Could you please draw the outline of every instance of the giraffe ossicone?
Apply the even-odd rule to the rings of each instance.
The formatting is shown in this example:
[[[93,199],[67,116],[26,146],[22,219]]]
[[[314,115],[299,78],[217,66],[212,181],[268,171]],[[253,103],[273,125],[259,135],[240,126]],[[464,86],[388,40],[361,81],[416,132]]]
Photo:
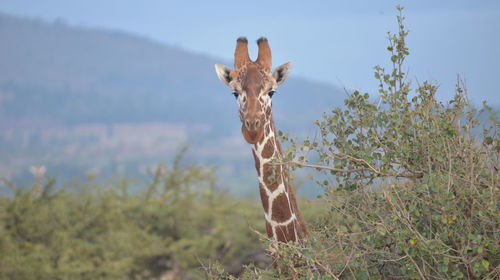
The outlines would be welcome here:
[[[273,163],[282,161],[282,148],[276,137],[276,130],[272,113],[272,98],[279,85],[283,83],[288,76],[288,71],[291,67],[291,62],[278,66],[273,73],[271,50],[267,39],[263,37],[257,40],[259,50],[257,60],[252,61],[248,53],[248,40],[241,36],[237,41],[235,52],[234,64],[235,70],[220,64],[215,65],[216,74],[223,83],[230,87],[237,100],[239,111],[239,116],[242,123],[241,129],[244,139],[251,145],[258,177],[259,189],[263,207],[267,233],[269,237],[281,242],[294,242],[303,243],[308,235],[306,224],[301,216],[294,191],[289,182],[289,175],[286,166]]]

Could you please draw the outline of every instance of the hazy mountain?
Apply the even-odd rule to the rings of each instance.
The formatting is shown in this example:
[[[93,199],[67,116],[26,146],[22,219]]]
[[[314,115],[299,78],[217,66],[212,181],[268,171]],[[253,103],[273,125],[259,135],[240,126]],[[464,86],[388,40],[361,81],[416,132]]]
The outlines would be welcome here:
[[[229,121],[228,115],[236,110],[229,91],[216,78],[213,67],[219,60],[187,52],[177,48],[132,35],[116,32],[72,27],[61,23],[46,23],[41,21],[20,19],[2,15],[0,19],[0,35],[2,39],[0,46],[0,85],[3,93],[13,93],[4,103],[3,116],[7,118],[32,118],[55,119],[69,123],[102,122],[111,123],[120,122],[171,121],[211,123],[215,126],[222,125],[221,121]],[[324,108],[323,103],[339,98],[337,89],[292,77],[277,94],[276,104],[293,112],[309,113]],[[234,38],[228,38],[228,44],[234,44]],[[280,111],[277,107],[278,115],[288,113]],[[304,103],[309,108],[301,108]]]
[[[69,26],[61,22],[50,23],[38,20],[18,18],[0,14],[0,158],[0,176],[11,178],[26,176],[30,165],[37,164],[47,165],[49,174],[67,175],[71,174],[125,172],[133,174],[149,165],[167,160],[183,142],[193,144],[190,157],[198,162],[220,164],[222,172],[235,178],[251,177],[254,184],[250,150],[241,137],[235,102],[229,90],[218,81],[212,65],[225,62],[144,38],[120,32]],[[278,127],[295,134],[306,133],[313,128],[312,122],[343,99],[344,92],[336,88],[294,77],[292,68],[292,77],[282,86],[274,97],[274,109]],[[234,44],[235,38],[228,38],[228,44]]]

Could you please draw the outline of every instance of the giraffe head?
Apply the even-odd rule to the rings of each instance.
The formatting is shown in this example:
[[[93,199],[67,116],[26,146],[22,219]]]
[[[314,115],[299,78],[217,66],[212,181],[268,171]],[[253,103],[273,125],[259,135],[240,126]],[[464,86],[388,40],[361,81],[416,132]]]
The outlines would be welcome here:
[[[291,62],[286,63],[276,68],[273,73],[272,66],[271,51],[267,39],[263,37],[257,40],[258,48],[259,48],[257,61],[251,61],[248,52],[248,42],[246,38],[240,37],[237,41],[234,62],[235,70],[223,65],[215,64],[215,70],[220,80],[225,84],[231,88],[239,106],[239,114],[242,125],[242,133],[246,141],[251,144],[255,144],[263,138],[265,125],[271,121],[272,113],[272,97],[279,85],[285,81],[288,75],[288,70],[291,66]]]

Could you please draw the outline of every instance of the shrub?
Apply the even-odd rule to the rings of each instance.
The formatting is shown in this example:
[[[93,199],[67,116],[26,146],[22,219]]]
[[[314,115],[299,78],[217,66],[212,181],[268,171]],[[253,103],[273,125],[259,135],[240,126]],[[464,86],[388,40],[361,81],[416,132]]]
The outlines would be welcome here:
[[[0,279],[150,279],[159,278],[167,272],[197,278],[202,278],[201,263],[211,259],[227,265],[246,253],[260,247],[258,236],[248,229],[263,230],[260,205],[254,201],[235,198],[216,190],[212,170],[193,166],[181,167],[179,156],[170,168],[159,166],[151,175],[151,182],[142,187],[142,191],[132,192],[132,186],[143,185],[133,181],[120,179],[109,186],[100,186],[94,182],[55,191],[51,189],[55,181],[49,181],[41,195],[37,196],[34,190],[26,190],[13,186],[14,195],[0,197]]]
[[[371,100],[368,93],[362,94],[357,91],[348,94],[344,108],[335,108],[316,123],[319,129],[319,136],[301,142],[284,134],[283,139],[290,142],[285,163],[294,168],[310,167],[317,170],[316,181],[325,188],[324,200],[330,205],[330,213],[311,221],[311,240],[304,248],[291,244],[283,244],[278,251],[278,271],[270,272],[275,278],[336,279],[500,279],[500,238],[499,234],[500,198],[499,164],[500,142],[496,113],[485,104],[479,112],[469,104],[464,84],[458,79],[455,98],[447,102],[440,102],[436,96],[438,87],[430,82],[418,83],[414,91],[404,71],[404,59],[410,54],[405,42],[408,32],[404,26],[404,19],[398,6],[398,33],[388,35],[391,68],[375,67],[375,78],[379,84],[379,100]],[[259,278],[265,272],[249,270],[246,277]],[[489,122],[481,122],[478,117],[482,113],[490,113]]]

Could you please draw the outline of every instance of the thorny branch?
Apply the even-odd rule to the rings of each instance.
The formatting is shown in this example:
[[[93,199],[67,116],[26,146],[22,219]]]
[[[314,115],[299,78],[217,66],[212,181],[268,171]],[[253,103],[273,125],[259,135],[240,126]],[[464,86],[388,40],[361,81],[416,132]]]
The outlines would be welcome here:
[[[367,167],[361,168],[345,169],[322,165],[316,164],[312,164],[301,162],[295,160],[291,160],[282,162],[276,162],[275,165],[297,165],[295,166],[314,168],[320,170],[328,170],[343,173],[371,172],[377,175],[386,177],[407,178],[412,179],[419,178],[423,175],[421,173],[411,174],[407,172],[393,173],[383,172],[375,168],[371,165],[365,160],[356,158],[346,155],[345,157],[349,160],[362,164]]]

